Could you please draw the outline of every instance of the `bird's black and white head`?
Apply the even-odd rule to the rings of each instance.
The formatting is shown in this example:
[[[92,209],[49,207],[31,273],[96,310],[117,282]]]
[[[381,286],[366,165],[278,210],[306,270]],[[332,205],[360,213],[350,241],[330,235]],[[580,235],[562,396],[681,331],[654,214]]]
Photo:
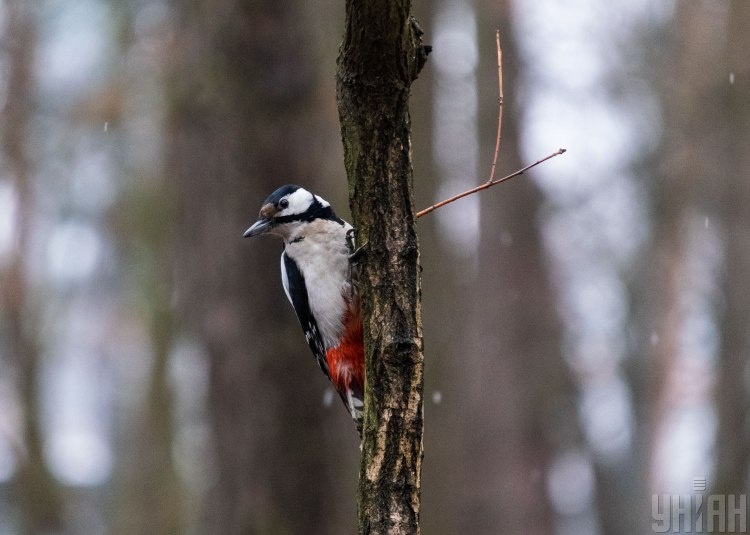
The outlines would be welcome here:
[[[261,208],[258,220],[246,230],[243,236],[248,237],[256,236],[261,234],[270,233],[279,235],[286,239],[296,228],[305,223],[309,223],[319,219],[331,220],[341,222],[336,216],[328,202],[316,195],[297,185],[285,185],[275,191],[265,199]]]

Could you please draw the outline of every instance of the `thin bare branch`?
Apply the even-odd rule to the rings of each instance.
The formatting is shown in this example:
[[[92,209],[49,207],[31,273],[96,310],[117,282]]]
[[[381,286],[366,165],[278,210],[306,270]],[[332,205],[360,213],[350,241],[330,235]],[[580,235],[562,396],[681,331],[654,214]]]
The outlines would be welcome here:
[[[566,152],[563,148],[541,159],[498,180],[494,180],[501,139],[502,114],[503,98],[502,53],[499,30],[496,30],[497,67],[498,71],[498,107],[497,130],[494,152],[491,168],[490,175],[487,181],[481,185],[439,202],[416,213],[416,219],[425,215],[439,208],[471,194],[475,193],[523,174],[528,170],[550,159]]]
[[[444,200],[418,212],[416,218],[426,215],[439,208],[469,195],[483,190],[506,181],[523,174],[530,169],[548,160],[565,153],[567,149],[561,148],[555,152],[533,163],[499,179],[486,182],[476,187]]]
[[[501,140],[502,113],[503,99],[503,87],[502,64],[502,52],[500,44],[500,34],[499,29],[496,32],[497,66],[498,74],[498,108],[497,129],[496,140],[490,175],[486,183],[491,183],[494,179]]]

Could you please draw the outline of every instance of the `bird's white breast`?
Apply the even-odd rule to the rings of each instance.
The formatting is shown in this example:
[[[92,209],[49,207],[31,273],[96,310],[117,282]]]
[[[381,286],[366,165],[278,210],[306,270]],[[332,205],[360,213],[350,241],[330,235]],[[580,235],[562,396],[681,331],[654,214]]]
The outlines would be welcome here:
[[[317,220],[300,227],[300,230],[289,237],[285,247],[285,252],[297,265],[305,281],[310,309],[316,321],[326,349],[336,346],[344,327],[342,323],[346,312],[346,297],[350,292],[349,251],[346,240],[346,233],[351,227],[348,223],[342,226],[339,222],[327,220]],[[282,279],[286,276],[282,265]]]

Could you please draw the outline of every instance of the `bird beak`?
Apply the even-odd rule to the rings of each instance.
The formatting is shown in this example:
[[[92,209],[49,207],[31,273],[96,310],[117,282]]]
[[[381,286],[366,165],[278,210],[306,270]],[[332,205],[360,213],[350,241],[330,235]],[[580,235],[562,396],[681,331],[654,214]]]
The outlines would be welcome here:
[[[247,238],[263,234],[267,232],[271,229],[272,225],[272,220],[268,218],[261,218],[245,231],[243,237]]]
[[[266,233],[273,228],[273,217],[276,213],[276,209],[273,204],[267,203],[261,208],[258,221],[255,222],[251,227],[247,229],[243,235],[243,237],[251,237]]]

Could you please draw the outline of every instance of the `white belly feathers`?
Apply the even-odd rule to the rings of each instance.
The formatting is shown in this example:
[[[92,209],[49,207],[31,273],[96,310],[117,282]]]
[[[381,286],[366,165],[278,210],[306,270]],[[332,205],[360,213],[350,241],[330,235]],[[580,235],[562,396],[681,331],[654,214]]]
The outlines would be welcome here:
[[[307,291],[310,309],[317,323],[326,350],[336,346],[344,327],[342,321],[345,315],[346,305],[345,296],[349,295],[350,290],[349,273],[349,252],[346,241],[346,233],[351,227],[348,223],[344,225],[328,220],[316,220],[300,227],[300,231],[288,237],[285,246],[285,252],[297,265],[304,279]],[[282,279],[289,299],[285,269],[282,261]]]

